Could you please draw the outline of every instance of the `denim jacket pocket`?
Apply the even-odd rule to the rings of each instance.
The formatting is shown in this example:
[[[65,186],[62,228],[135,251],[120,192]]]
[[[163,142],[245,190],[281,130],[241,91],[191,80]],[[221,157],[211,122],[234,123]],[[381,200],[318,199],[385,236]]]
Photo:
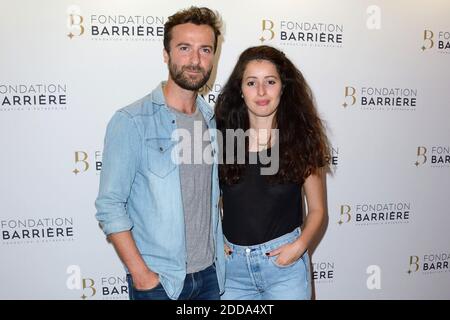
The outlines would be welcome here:
[[[146,141],[147,162],[148,168],[152,173],[161,178],[164,178],[176,168],[176,164],[172,158],[172,151],[174,146],[176,142],[171,140],[171,138],[147,138]]]

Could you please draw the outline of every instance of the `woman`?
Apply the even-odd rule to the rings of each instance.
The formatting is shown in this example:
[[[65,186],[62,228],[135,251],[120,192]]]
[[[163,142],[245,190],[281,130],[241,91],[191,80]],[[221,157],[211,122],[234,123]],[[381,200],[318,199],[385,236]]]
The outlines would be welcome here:
[[[325,217],[323,177],[329,150],[323,127],[313,103],[312,93],[301,73],[281,51],[269,46],[250,47],[242,53],[215,105],[217,125],[224,139],[223,158],[225,162],[219,168],[222,192],[226,263],[226,275],[225,292],[222,298],[227,300],[246,299],[311,299],[311,287],[310,264],[307,250],[323,224]],[[239,143],[227,141],[227,129],[242,130],[248,133],[243,144],[245,148],[245,163],[238,158]],[[263,176],[262,169],[268,166],[261,160],[266,152],[273,163],[279,161],[277,173]],[[306,197],[307,214],[303,225],[302,188]],[[231,152],[233,161],[229,162]]]

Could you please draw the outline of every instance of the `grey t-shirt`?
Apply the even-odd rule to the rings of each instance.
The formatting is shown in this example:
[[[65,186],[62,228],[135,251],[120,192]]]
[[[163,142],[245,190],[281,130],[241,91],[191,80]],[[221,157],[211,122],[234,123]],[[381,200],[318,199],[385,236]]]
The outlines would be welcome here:
[[[198,107],[197,107],[194,113],[189,115],[170,108],[172,112],[176,115],[177,129],[185,129],[180,131],[182,141],[177,145],[182,147],[182,161],[179,166],[182,198],[185,219],[186,237],[187,261],[187,273],[191,273],[200,271],[213,264],[214,258],[214,254],[211,224],[211,191],[212,169],[212,161],[210,139],[204,118]],[[203,137],[208,141],[203,141]]]

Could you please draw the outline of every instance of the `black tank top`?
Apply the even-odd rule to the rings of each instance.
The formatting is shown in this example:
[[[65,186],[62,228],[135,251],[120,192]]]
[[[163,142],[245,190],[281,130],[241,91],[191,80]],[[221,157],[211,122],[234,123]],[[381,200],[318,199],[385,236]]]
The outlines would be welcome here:
[[[260,174],[260,169],[263,165],[258,160],[258,164],[247,164],[243,175],[237,184],[229,185],[221,183],[223,206],[223,228],[224,234],[228,241],[234,244],[241,245],[254,245],[266,242],[281,236],[292,231],[302,225],[302,207],[301,186],[294,183],[276,184],[268,182],[265,176]]]

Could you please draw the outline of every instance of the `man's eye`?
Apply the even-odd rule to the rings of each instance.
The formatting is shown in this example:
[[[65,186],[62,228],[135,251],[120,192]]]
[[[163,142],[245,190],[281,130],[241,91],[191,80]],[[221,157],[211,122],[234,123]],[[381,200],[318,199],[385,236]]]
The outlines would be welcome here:
[[[203,48],[203,52],[206,53],[211,53],[211,49],[207,48]]]

